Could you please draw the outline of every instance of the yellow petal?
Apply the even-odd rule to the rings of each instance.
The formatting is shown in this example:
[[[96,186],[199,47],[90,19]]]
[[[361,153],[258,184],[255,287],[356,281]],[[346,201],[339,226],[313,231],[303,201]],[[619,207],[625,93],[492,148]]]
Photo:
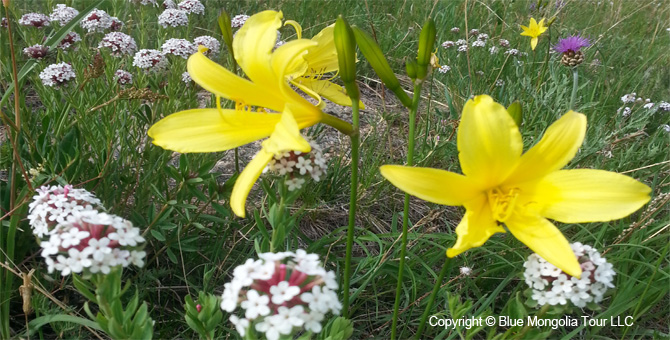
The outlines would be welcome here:
[[[196,152],[215,152],[227,150],[261,139],[270,135],[280,118],[280,114],[244,113],[233,110],[222,110],[222,114],[216,109],[194,109],[179,112],[169,115],[155,124],[149,129],[148,134],[153,139],[153,143],[163,148],[183,153]]]
[[[466,203],[466,212],[463,218],[455,230],[458,237],[456,242],[453,247],[447,250],[447,257],[454,257],[466,251],[471,248],[482,246],[494,233],[505,233],[504,229],[498,225],[491,215],[491,211],[487,202],[486,196],[482,194],[481,196]]]
[[[465,104],[460,125],[458,129],[457,143],[461,167],[464,174],[484,186],[493,187],[501,183],[512,171],[519,160],[523,147],[520,133],[516,124],[503,106],[493,101],[491,97],[482,95],[470,100]]]
[[[290,105],[286,105],[286,107],[281,115],[281,119],[275,126],[270,138],[262,142],[263,149],[273,154],[279,154],[291,150],[304,152],[308,152],[312,149],[310,145],[301,135],[296,120],[294,119]]]
[[[525,36],[531,36],[529,27],[521,25],[520,25],[523,31],[520,35]]]
[[[253,82],[266,86],[276,86],[274,81],[275,75],[271,68],[269,61],[271,53],[275,46],[277,38],[277,29],[281,27],[282,13],[268,10],[256,14],[250,17],[235,35],[233,42],[233,46],[236,60],[245,73]]]
[[[310,40],[317,42],[317,45],[309,49],[307,53],[304,57],[309,66],[308,73],[320,74],[337,71],[339,67],[337,56],[337,52],[334,41],[334,24],[325,28]]]
[[[573,158],[582,144],[585,134],[587,121],[585,115],[573,111],[569,111],[547,129],[540,141],[522,156],[516,170],[513,173],[505,182],[512,184],[537,179],[562,168]]]
[[[533,37],[532,39],[531,37],[531,47],[533,51],[536,47],[538,43],[538,39],[537,37]]]
[[[530,22],[529,26],[532,30],[536,30],[538,26],[538,25],[537,21],[534,18],[530,18]]]
[[[204,54],[198,52],[189,57],[187,64],[188,71],[192,79],[206,90],[219,96],[250,105],[268,108],[279,112],[283,110],[285,102],[278,91],[269,90],[236,75],[231,72],[220,65],[207,58]]]
[[[395,186],[409,194],[430,202],[439,204],[457,206],[461,205],[477,196],[480,192],[473,184],[470,179],[462,175],[442,170],[430,168],[411,167],[396,165],[385,165],[380,167],[381,174]]]
[[[523,216],[519,214],[513,214],[505,223],[511,233],[519,240],[544,259],[568,274],[579,278],[581,275],[581,268],[574,253],[571,248],[570,244],[557,227],[547,220],[539,216]]]
[[[649,195],[652,189],[628,176],[602,170],[586,169],[556,171],[548,175],[538,184],[535,195],[542,207],[540,211],[542,215],[555,220],[567,223],[580,223],[585,222],[608,221],[625,217],[639,209],[650,200]]]
[[[274,155],[262,148],[247,165],[241,173],[236,181],[231,194],[230,204],[233,211],[238,217],[245,217],[245,203],[248,195],[252,187]]]

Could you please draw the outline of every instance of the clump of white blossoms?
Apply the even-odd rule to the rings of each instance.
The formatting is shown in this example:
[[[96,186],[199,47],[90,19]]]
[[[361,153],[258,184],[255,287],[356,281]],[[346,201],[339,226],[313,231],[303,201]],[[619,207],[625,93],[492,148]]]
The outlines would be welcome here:
[[[489,39],[489,35],[485,33],[481,33],[477,35],[477,40],[483,41],[485,42]]]
[[[512,48],[505,51],[505,55],[506,54],[514,56],[520,56],[520,53],[518,49],[516,49]]]
[[[74,43],[77,42],[81,41],[81,38],[79,34],[75,32],[70,32],[60,41],[57,47],[58,48],[64,50],[74,46]]]
[[[65,222],[57,225],[40,244],[42,250],[41,255],[45,258],[49,274],[56,270],[64,276],[73,273],[93,274],[98,273],[108,274],[112,267],[119,266],[126,267],[132,264],[139,267],[143,266],[146,253],[141,250],[141,245],[145,240],[140,234],[139,228],[133,226],[131,222],[120,217],[92,210],[74,211]]]
[[[185,26],[188,25],[188,17],[186,12],[182,10],[178,9],[167,9],[158,16],[158,22],[163,28],[167,28],[168,26],[173,27]]]
[[[82,28],[86,29],[88,33],[95,32],[103,32],[111,27],[113,22],[111,16],[102,10],[94,9],[85,18],[81,20],[80,24]]]
[[[477,40],[472,43],[472,47],[485,47],[486,41],[484,40]]]
[[[111,17],[111,20],[112,22],[109,29],[113,32],[119,31],[123,28],[124,24],[121,20],[116,17]]]
[[[209,49],[203,53],[206,55],[210,55],[217,56],[220,52],[220,42],[216,38],[209,36],[199,36],[194,39],[194,44],[196,48],[199,46],[203,46]]]
[[[50,15],[50,21],[59,23],[62,26],[66,24],[76,17],[79,13],[79,11],[71,7],[69,7],[64,4],[57,4],[53,11]]]
[[[459,46],[466,45],[467,45],[467,41],[464,39],[458,39],[455,43],[455,45]]]
[[[625,104],[634,103],[636,99],[636,94],[634,91],[633,93],[627,94],[621,97],[621,101]]]
[[[115,72],[114,77],[114,78],[119,85],[126,85],[132,83],[133,79],[133,75],[131,73],[120,69]]]
[[[510,44],[508,40],[504,39],[500,39],[499,41],[499,45],[506,48],[510,46]]]
[[[454,46],[456,44],[452,41],[445,41],[440,45],[444,48],[449,48]]]
[[[33,201],[29,205],[29,210],[28,219],[33,232],[36,236],[41,237],[49,233],[59,224],[64,223],[75,212],[89,210],[93,210],[101,205],[100,200],[96,198],[93,194],[84,189],[74,189],[71,185],[59,186],[43,186],[37,189]]]
[[[182,82],[187,83],[185,84],[190,84],[192,81],[192,79],[188,71],[182,73],[181,78]]]
[[[658,104],[658,108],[663,111],[670,111],[670,103],[663,101],[662,101]]]
[[[495,83],[496,88],[497,87],[500,87],[504,85],[505,84],[504,80],[500,79],[497,79]]]
[[[183,39],[172,38],[165,41],[161,47],[162,53],[165,54],[171,54],[187,59],[191,55],[197,51],[196,46],[192,43],[187,40]]]
[[[451,69],[450,67],[446,65],[442,65],[438,70],[438,72],[442,73],[446,73],[450,71]]]
[[[234,16],[231,20],[231,24],[232,28],[239,28],[243,26],[246,21],[247,20],[251,17],[250,16],[242,14],[241,14]]]
[[[32,26],[37,28],[41,28],[46,26],[50,26],[50,21],[49,17],[44,14],[40,13],[26,13],[19,19],[18,24],[25,26]]]
[[[46,67],[39,75],[40,78],[45,86],[51,87],[64,85],[71,80],[77,78],[73,68],[70,64],[62,62],[64,63],[52,64]]]
[[[190,14],[204,15],[205,9],[204,5],[198,0],[184,0],[178,4],[178,8]]]
[[[342,307],[336,292],[338,285],[333,271],[326,271],[320,263],[318,255],[308,253],[300,249],[295,252],[268,253],[260,254],[259,260],[249,259],[244,264],[234,268],[232,281],[224,285],[221,307],[224,311],[231,313],[240,307],[241,316],[232,314],[229,319],[242,337],[254,330],[263,333],[268,340],[275,340],[288,337],[302,330],[318,333],[323,329],[321,323],[329,311],[338,316]]]
[[[104,36],[102,40],[99,44],[98,48],[109,48],[111,51],[111,55],[116,57],[120,57],[125,54],[132,54],[137,50],[137,46],[135,40],[130,36],[124,33],[120,32],[110,32]]]
[[[165,0],[162,5],[164,9],[176,9],[177,7],[176,3],[172,0]]]
[[[538,306],[547,305],[566,305],[569,301],[576,307],[583,308],[589,303],[599,303],[608,288],[613,288],[613,278],[615,274],[612,264],[608,263],[593,247],[576,242],[571,245],[572,249],[577,257],[582,270],[581,279],[570,276],[536,254],[530,255],[524,265],[525,269],[524,277],[532,292],[531,298],[538,303]]]
[[[41,59],[47,56],[49,49],[47,46],[37,44],[32,46],[24,48],[23,51],[24,55],[32,59]]]
[[[167,59],[164,54],[160,51],[152,49],[142,49],[135,53],[133,65],[146,71],[151,71],[156,72],[161,71],[167,68],[168,64]]]
[[[132,3],[141,5],[145,6],[148,5],[157,6],[157,1],[155,0],[127,0]]]
[[[449,30],[453,33],[458,33],[460,32],[460,28],[458,27],[453,27]]]
[[[491,46],[493,47],[489,48],[489,53],[492,55],[497,54],[499,50],[496,46]]]
[[[323,150],[316,142],[308,139],[312,150],[308,153],[303,153],[299,151],[292,151],[286,152],[281,155],[277,155],[270,161],[266,170],[268,170],[282,176],[287,175],[291,177],[285,181],[290,192],[301,188],[305,181],[304,177],[310,177],[316,181],[320,181],[321,177],[327,169],[327,164],[326,160],[323,156]]]

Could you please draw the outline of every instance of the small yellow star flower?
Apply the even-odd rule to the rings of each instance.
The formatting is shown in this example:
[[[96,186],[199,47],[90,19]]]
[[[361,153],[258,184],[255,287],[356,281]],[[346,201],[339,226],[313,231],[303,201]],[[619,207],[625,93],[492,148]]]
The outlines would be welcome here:
[[[578,223],[615,220],[629,215],[649,201],[649,187],[625,175],[594,169],[579,169],[561,170],[575,155],[582,144],[586,130],[586,116],[571,110],[550,126],[537,144],[522,155],[523,145],[518,127],[505,108],[485,94],[469,100],[464,107],[457,135],[459,158],[463,175],[438,169],[389,165],[380,167],[381,174],[398,188],[412,195],[431,202],[445,205],[464,206],[467,211],[455,231],[458,237],[453,247],[447,250],[447,256],[454,257],[471,248],[482,246],[493,234],[506,232],[502,225],[533,251],[571,276],[580,277],[582,270],[569,243],[559,230],[549,219],[566,223]]]
[[[531,46],[534,51],[538,43],[538,37],[548,29],[544,24],[545,19],[544,18],[540,20],[539,25],[534,18],[531,17],[529,27],[521,25],[523,31],[520,35],[531,37]]]

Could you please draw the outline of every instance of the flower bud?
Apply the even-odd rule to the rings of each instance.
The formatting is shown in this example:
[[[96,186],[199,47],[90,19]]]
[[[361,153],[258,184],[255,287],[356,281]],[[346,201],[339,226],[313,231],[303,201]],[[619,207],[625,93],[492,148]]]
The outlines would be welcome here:
[[[418,66],[417,71],[417,79],[423,79],[427,76],[428,72],[428,66],[430,65],[431,57],[436,38],[436,29],[434,21],[431,17],[425,23],[422,29],[419,39],[419,44],[417,58],[417,62]]]
[[[407,75],[413,80],[415,80],[417,76],[417,61],[410,57],[405,59],[405,63]]]
[[[222,10],[218,18],[218,22],[223,38],[224,42],[228,48],[229,53],[233,53],[232,45],[233,41],[232,26],[230,17],[228,13],[224,10]]]
[[[348,23],[340,16],[336,21],[334,29],[334,41],[337,52],[339,68],[339,73],[340,77],[344,83],[348,95],[352,100],[352,102],[359,100],[360,96],[359,90],[356,81],[356,41],[352,30]]]
[[[400,85],[399,81],[391,69],[379,46],[374,40],[374,39],[357,27],[354,27],[353,30],[356,41],[361,51],[370,64],[387,88],[391,90],[405,107],[412,107],[412,102],[408,95],[404,91]]]
[[[2,0],[2,4],[3,2],[4,7],[8,8],[10,3],[10,0]]]
[[[509,114],[513,119],[518,127],[520,127],[522,122],[522,108],[519,102],[515,100],[507,109],[507,110]]]

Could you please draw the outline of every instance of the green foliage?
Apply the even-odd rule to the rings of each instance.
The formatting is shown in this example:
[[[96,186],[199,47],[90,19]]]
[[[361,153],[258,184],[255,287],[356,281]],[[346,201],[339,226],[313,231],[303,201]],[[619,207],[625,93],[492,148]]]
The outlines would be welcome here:
[[[202,291],[198,293],[198,299],[194,302],[190,295],[186,296],[184,305],[185,315],[185,319],[190,328],[200,335],[200,339],[216,339],[215,333],[216,329],[221,323],[223,316],[220,306],[220,299],[215,295],[206,293]]]

